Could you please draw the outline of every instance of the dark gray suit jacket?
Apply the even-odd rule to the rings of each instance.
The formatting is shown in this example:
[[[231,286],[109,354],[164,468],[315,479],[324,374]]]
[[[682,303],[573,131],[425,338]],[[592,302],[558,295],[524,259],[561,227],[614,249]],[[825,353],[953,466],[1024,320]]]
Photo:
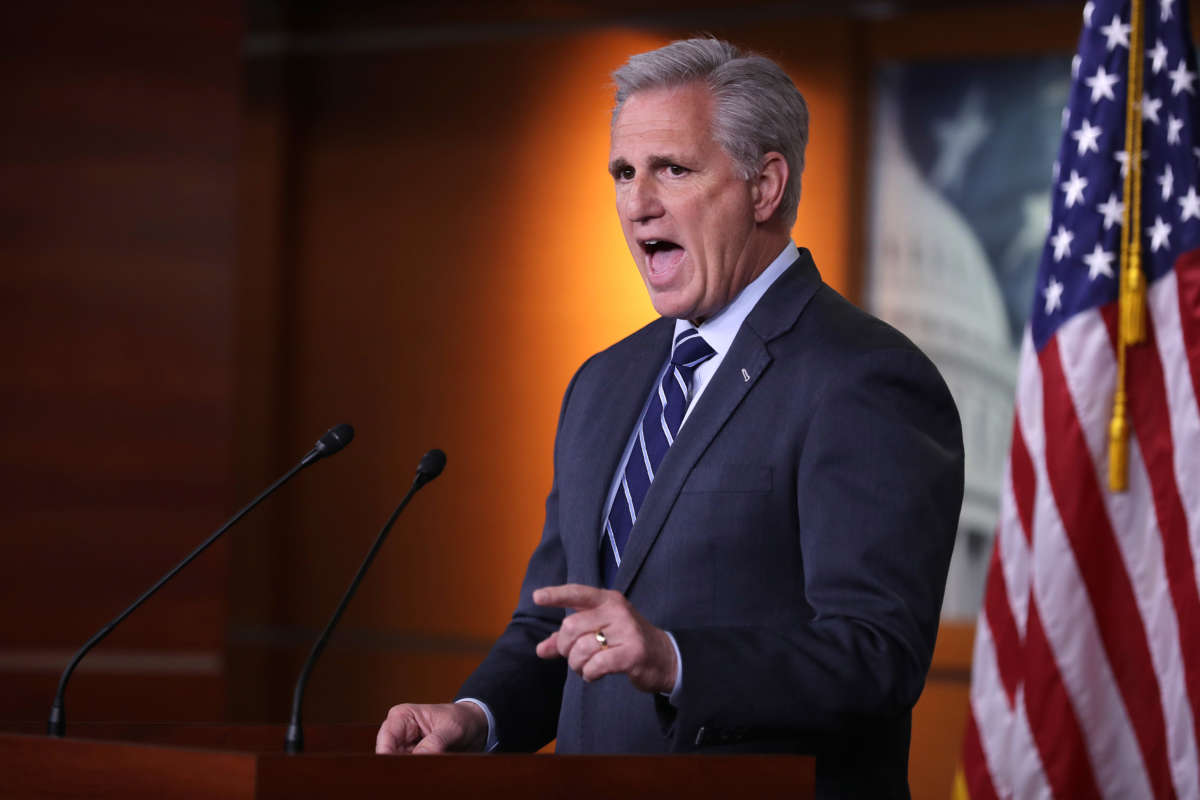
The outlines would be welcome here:
[[[673,320],[660,319],[588,360],[575,375],[564,397],[555,446],[554,477],[542,539],[531,558],[513,620],[459,694],[484,700],[493,712],[502,750],[534,750],[557,736],[557,752],[804,752],[817,756],[818,797],[906,797],[910,715],[929,667],[963,491],[963,453],[958,413],[940,375],[924,355],[897,331],[854,307],[822,282],[807,250],[769,289],[749,316],[658,470],[626,547],[616,586],[648,620],[676,635],[684,673],[677,705],[634,689],[623,675],[586,684],[560,660],[540,661],[533,647],[559,625],[563,614],[531,603],[534,588],[571,582],[600,586],[599,543],[604,501],[628,436],[672,344]]]

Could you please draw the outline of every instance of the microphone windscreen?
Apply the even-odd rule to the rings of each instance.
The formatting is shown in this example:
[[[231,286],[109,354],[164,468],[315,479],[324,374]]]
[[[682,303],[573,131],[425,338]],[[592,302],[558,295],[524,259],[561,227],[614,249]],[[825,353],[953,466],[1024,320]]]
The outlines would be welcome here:
[[[322,457],[331,455],[341,450],[354,439],[354,430],[351,425],[342,423],[328,430],[316,443],[315,448]]]
[[[441,449],[433,449],[426,453],[422,458],[417,469],[417,474],[426,481],[436,478],[443,470],[446,464],[446,455]]]

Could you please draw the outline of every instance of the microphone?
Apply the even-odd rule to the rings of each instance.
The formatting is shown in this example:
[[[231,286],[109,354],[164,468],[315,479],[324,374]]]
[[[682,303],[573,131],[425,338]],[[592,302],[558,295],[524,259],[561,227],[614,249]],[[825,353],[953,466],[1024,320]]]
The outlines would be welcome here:
[[[387,520],[367,554],[327,624],[315,643],[302,669],[295,685],[290,719],[285,738],[285,751],[291,755],[303,752],[303,733],[301,719],[301,709],[306,685],[316,660],[322,652],[333,629],[336,625],[390,530],[412,497],[425,485],[440,475],[446,465],[446,455],[439,449],[433,449],[426,453],[420,461],[411,487]]]
[[[75,655],[62,674],[48,719],[48,734],[53,737],[65,736],[66,721],[64,707],[64,697],[67,684],[75,668],[85,655],[127,617],[255,507],[307,466],[340,450],[352,441],[354,434],[352,426],[343,423],[332,428],[321,437],[310,452],[298,463],[238,512],[116,617],[88,640]]]

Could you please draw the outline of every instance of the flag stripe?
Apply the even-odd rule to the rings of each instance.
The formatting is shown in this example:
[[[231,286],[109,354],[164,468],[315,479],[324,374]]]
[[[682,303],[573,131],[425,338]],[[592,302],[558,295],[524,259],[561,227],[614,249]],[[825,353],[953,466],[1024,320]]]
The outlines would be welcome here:
[[[1087,755],[1088,751],[1081,726],[1065,689],[1042,625],[1036,602],[1031,598],[1025,639],[1024,658],[1028,667],[1024,690],[1025,708],[1047,778],[1055,797],[1083,800],[1101,797]]]
[[[985,611],[994,641],[995,655],[999,677],[1005,691],[1010,708],[1015,706],[1016,694],[1021,678],[1022,666],[1020,656],[1022,643],[1013,618],[1002,568],[1001,542],[997,539],[989,568],[985,593]]]
[[[1128,401],[1132,427],[1150,485],[1162,548],[1161,557],[1177,621],[1172,630],[1164,632],[1172,646],[1167,649],[1177,662],[1181,659],[1187,698],[1180,697],[1187,705],[1166,704],[1167,717],[1180,716],[1190,708],[1200,708],[1200,597],[1195,580],[1195,567],[1189,541],[1185,513],[1174,471],[1175,457],[1170,425],[1162,422],[1170,419],[1164,377],[1155,342],[1155,328],[1152,315],[1147,320],[1147,342],[1127,348],[1127,367],[1130,390]],[[1192,717],[1190,742],[1182,746],[1186,753],[1172,753],[1195,761],[1200,732],[1195,715],[1187,714]],[[1105,320],[1114,352],[1116,348],[1116,309],[1106,310]],[[1195,787],[1196,770],[1192,768],[1189,781]],[[1171,687],[1165,686],[1165,694],[1171,694]]]
[[[984,759],[983,748],[973,711],[968,706],[967,723],[964,742],[964,774],[971,800],[1000,800],[994,787]]]
[[[1124,492],[1103,492],[1104,510],[1114,532],[1146,631],[1150,654],[1161,691],[1167,735],[1168,755],[1177,791],[1196,782],[1195,770],[1186,766],[1194,751],[1191,716],[1180,716],[1179,705],[1188,706],[1175,612],[1167,587],[1168,579],[1160,533],[1152,502],[1151,478],[1142,459],[1140,449],[1135,445],[1128,448],[1128,489]],[[1105,320],[1115,313],[1115,307],[1087,313],[1061,329],[1058,338],[1063,352],[1073,352],[1074,360],[1063,363],[1065,377],[1072,396],[1085,398],[1075,408],[1087,440],[1095,473],[1106,477],[1108,461],[1107,429],[1113,407],[1107,392],[1095,392],[1093,387],[1116,385],[1117,361]],[[1150,796],[1149,786],[1136,789],[1130,787],[1126,794]],[[1083,685],[1084,695],[1095,705],[1099,705]]]
[[[1088,446],[1068,391],[1060,353],[1060,340],[1055,338],[1039,354],[1044,390],[1044,422],[1046,430],[1056,431],[1056,436],[1047,436],[1045,453],[1047,474],[1061,521],[1096,617],[1100,620],[1097,631],[1137,738],[1138,746],[1155,798],[1175,798],[1167,756],[1166,727],[1161,704],[1161,694],[1134,592],[1109,521]],[[1031,636],[1027,625],[1026,640]]]
[[[1180,331],[1178,285],[1174,274],[1166,276],[1152,287],[1148,296],[1157,331],[1167,331],[1156,341],[1165,379],[1171,432],[1174,443],[1174,467],[1178,485],[1186,494],[1180,497],[1186,501],[1189,487],[1200,486],[1200,460],[1194,456],[1200,448],[1200,410],[1185,355],[1184,344],[1180,336],[1170,335],[1171,331]],[[1184,510],[1192,554],[1200,553],[1200,508],[1188,507],[1185,502]],[[1196,568],[1194,578],[1200,586],[1200,558],[1193,558]]]
[[[1030,572],[1042,627],[1055,655],[1055,662],[1086,735],[1086,746],[1098,784],[1112,798],[1153,796],[1134,730],[1126,711],[1120,690],[1107,659],[1099,627],[1107,622],[1093,608],[1047,475],[1045,459],[1035,460],[1040,488],[1035,507],[1035,551],[1030,558]],[[1093,416],[1107,413],[1103,404],[1089,403],[1088,387],[1110,381],[1116,369],[1108,353],[1107,336],[1097,315],[1093,313],[1064,326],[1065,351],[1074,353],[1075,378],[1064,372],[1067,385],[1062,390],[1078,391],[1081,386],[1085,402],[1079,405]],[[1026,419],[1043,419],[1041,384],[1029,382],[1036,391],[1023,384],[1022,411]],[[1031,357],[1025,370],[1041,378],[1037,359]],[[1030,435],[1031,452],[1045,453],[1045,445],[1033,448],[1038,439]],[[1086,416],[1079,421],[1089,433],[1093,427]],[[1056,391],[1056,383],[1047,376],[1047,392]],[[1095,467],[1085,462],[1078,467],[1089,471]],[[1057,435],[1048,429],[1037,434]],[[1102,436],[1094,445],[1102,449]]]
[[[1012,443],[1010,453],[1010,468],[1013,493],[1022,527],[1027,543],[1032,542],[1033,520],[1033,502],[1035,483],[1035,472],[1033,464],[1020,429],[1019,416],[1015,414],[1013,422]]]
[[[1200,401],[1200,249],[1183,253],[1176,261],[1174,270],[1178,294],[1179,326],[1186,356],[1185,361],[1189,368],[1191,377],[1194,397]]]

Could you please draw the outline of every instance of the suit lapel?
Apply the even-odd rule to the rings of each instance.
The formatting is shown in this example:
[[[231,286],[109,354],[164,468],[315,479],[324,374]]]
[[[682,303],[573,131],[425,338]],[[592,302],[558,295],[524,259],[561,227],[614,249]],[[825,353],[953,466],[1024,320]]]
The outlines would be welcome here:
[[[626,592],[660,533],[686,479],[713,439],[757,382],[772,360],[766,343],[792,327],[821,282],[808,250],[801,250],[800,258],[773,284],[746,319],[720,366],[681,429],[678,436],[661,463],[632,528],[617,575],[614,590]]]
[[[578,451],[587,462],[586,471],[596,476],[594,480],[584,481],[577,508],[565,514],[564,518],[581,527],[582,535],[567,537],[568,541],[581,542],[584,549],[579,555],[579,563],[583,564],[582,578],[588,585],[599,586],[601,581],[599,549],[607,494],[629,436],[638,422],[649,392],[669,354],[673,335],[673,321],[664,319],[654,322],[654,330],[648,332],[647,343],[640,354],[619,364],[619,369],[604,379],[603,391],[595,393],[589,400],[589,406],[583,418],[587,425],[581,436],[582,443]]]

